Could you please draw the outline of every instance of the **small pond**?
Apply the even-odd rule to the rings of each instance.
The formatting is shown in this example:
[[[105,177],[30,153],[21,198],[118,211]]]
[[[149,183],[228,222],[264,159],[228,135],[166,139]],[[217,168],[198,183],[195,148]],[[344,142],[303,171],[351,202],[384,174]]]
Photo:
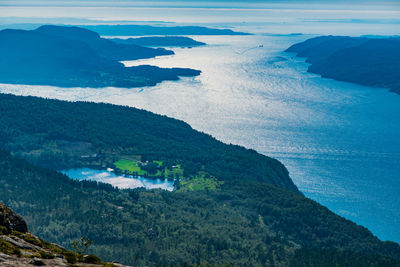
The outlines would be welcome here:
[[[61,171],[66,175],[71,178],[77,180],[91,180],[110,184],[121,189],[131,189],[136,188],[143,187],[147,189],[157,189],[155,188],[171,191],[174,189],[173,182],[166,179],[151,179],[140,177],[126,175],[122,175],[116,174],[110,170],[99,170],[87,168],[80,168],[78,169],[72,169]]]

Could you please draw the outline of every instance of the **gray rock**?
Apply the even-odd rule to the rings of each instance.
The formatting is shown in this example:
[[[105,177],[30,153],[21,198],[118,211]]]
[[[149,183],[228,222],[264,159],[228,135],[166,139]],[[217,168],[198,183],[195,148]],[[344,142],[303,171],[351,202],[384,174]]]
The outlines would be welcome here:
[[[23,233],[24,233],[28,232],[28,228],[26,223],[23,218],[7,207],[2,203],[0,203],[0,226],[4,227],[10,232],[13,230]]]
[[[44,266],[45,264],[41,259],[35,258],[30,262],[30,263],[35,266]]]
[[[8,236],[2,235],[0,238],[15,246],[19,247],[17,248],[26,249],[35,250],[38,248],[33,245],[32,245],[21,239],[15,237],[15,239],[12,238]]]

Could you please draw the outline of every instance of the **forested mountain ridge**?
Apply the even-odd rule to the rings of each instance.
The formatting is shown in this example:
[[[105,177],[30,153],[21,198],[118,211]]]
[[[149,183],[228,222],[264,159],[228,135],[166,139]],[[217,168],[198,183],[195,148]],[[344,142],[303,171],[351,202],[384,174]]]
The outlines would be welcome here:
[[[389,88],[392,92],[400,93],[400,38],[375,38],[357,37],[335,36],[322,36],[309,39],[301,43],[294,44],[285,51],[297,53],[297,56],[307,58],[307,62],[311,64],[308,69],[309,72],[319,74],[323,77],[332,78],[337,80],[351,82],[368,86]]]
[[[51,85],[65,87],[131,87],[152,86],[164,80],[178,80],[180,76],[196,76],[200,74],[199,70],[176,68],[160,68],[153,66],[145,66],[127,67],[113,58],[121,56],[125,58],[135,50],[134,45],[119,45],[107,40],[94,38],[95,42],[89,42],[86,37],[88,33],[84,32],[85,41],[74,39],[81,36],[79,29],[77,35],[74,30],[69,39],[54,35],[54,31],[61,30],[52,28],[52,35],[47,35],[37,31],[14,30],[8,29],[0,31],[0,83],[40,85]],[[98,51],[109,51],[106,58],[95,51],[92,47],[96,46]],[[113,43],[117,48],[108,50],[108,45],[104,46],[103,41]],[[126,50],[119,50],[118,46],[131,47]],[[94,32],[90,35],[97,36]]]
[[[39,165],[57,169],[86,166],[101,168],[112,167],[112,163],[126,155],[139,156],[144,160],[162,160],[171,164],[181,164],[185,171],[185,176],[189,177],[199,172],[205,172],[222,181],[235,180],[242,180],[265,181],[298,193],[298,190],[290,178],[286,169],[279,161],[262,155],[253,150],[234,145],[227,145],[206,134],[195,131],[187,123],[139,109],[107,104],[100,104],[84,102],[70,102],[0,94],[0,111],[2,115],[0,119],[0,147],[26,158]]]
[[[242,147],[224,144],[205,134],[195,131],[186,123],[138,109],[112,105],[80,102],[71,102],[0,94],[0,134],[1,148],[12,152],[16,157],[0,150],[0,199],[23,216],[31,227],[32,232],[45,239],[69,247],[72,242],[84,235],[94,241],[93,252],[106,260],[118,260],[126,264],[141,266],[199,264],[229,264],[241,266],[323,266],[324,258],[331,259],[329,264],[396,266],[400,257],[400,245],[390,242],[382,242],[367,229],[332,213],[326,208],[300,194],[292,182],[284,166],[277,161]],[[144,159],[157,159],[182,164],[187,177],[198,172],[206,172],[223,182],[219,188],[211,190],[179,191],[170,192],[162,190],[119,190],[108,184],[87,181],[75,181],[62,174],[48,168],[83,166],[106,168],[108,163],[126,154],[140,155]],[[18,157],[23,157],[46,168],[35,166]]]
[[[119,61],[149,58],[165,55],[174,55],[173,51],[160,48],[157,49],[145,47],[131,43],[117,43],[109,39],[101,38],[99,34],[93,31],[86,29],[77,27],[73,27],[49,25],[43,25],[34,30],[34,31],[45,35],[58,37],[70,40],[77,40],[85,43],[90,46],[93,50],[101,56],[110,59]]]
[[[211,28],[199,26],[156,26],[146,25],[124,24],[109,25],[105,24],[100,24],[96,25],[82,25],[78,26],[97,32],[103,36],[137,36],[160,35],[251,35],[250,33],[240,32],[234,31],[230,29],[225,29]]]
[[[154,266],[158,265],[177,266],[191,266],[199,263],[220,265],[228,263],[237,266],[397,266],[400,255],[400,246],[390,242],[381,242],[366,229],[334,214],[324,207],[304,197],[268,184],[253,182],[225,183],[221,189],[213,191],[171,192],[160,190],[118,190],[109,185],[86,181],[75,181],[55,171],[36,167],[23,160],[17,159],[5,152],[0,151],[0,199],[21,214],[31,227],[32,232],[46,239],[70,248],[70,242],[84,235],[94,241],[93,252],[106,260],[117,260],[124,263],[139,266]]]

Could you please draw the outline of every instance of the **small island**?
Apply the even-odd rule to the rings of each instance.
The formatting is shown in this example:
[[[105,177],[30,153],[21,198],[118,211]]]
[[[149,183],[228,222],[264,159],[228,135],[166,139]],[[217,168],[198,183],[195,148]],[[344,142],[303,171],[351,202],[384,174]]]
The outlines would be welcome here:
[[[335,36],[323,36],[309,39],[304,42],[296,44],[288,48],[285,52],[294,52],[300,57],[306,57],[309,64],[308,72],[319,74],[323,77],[332,78],[336,80],[356,83],[362,85],[376,87],[388,88],[395,93],[400,94],[400,38],[373,38],[357,37]]]
[[[33,31],[8,29],[0,31],[0,82],[13,84],[46,85],[65,87],[91,87],[95,88],[104,87],[132,87],[153,86],[160,82],[167,80],[177,80],[182,76],[192,77],[201,74],[199,70],[183,68],[161,68],[153,66],[144,65],[132,67],[126,67],[118,61],[152,57],[173,54],[173,52],[165,49],[156,49],[134,45],[118,44],[110,40],[104,39],[94,32],[76,27],[48,26],[43,26]]]
[[[143,37],[123,39],[119,38],[114,38],[110,40],[120,44],[131,44],[143,46],[156,47],[192,47],[203,46],[207,43],[197,41],[191,38],[183,36],[155,36],[151,37]]]

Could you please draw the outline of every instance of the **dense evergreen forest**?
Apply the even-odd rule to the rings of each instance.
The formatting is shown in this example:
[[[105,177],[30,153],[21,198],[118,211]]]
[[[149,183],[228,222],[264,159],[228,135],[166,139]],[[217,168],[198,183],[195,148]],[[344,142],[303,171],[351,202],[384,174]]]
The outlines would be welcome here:
[[[336,266],[343,263],[343,266],[363,266],[362,263],[373,263],[377,266],[397,266],[400,253],[399,245],[389,242],[381,242],[366,229],[338,216],[316,203],[304,197],[265,183],[249,182],[225,183],[221,190],[208,191],[174,192],[138,189],[132,190],[117,190],[109,185],[86,181],[78,182],[52,170],[32,166],[26,161],[14,158],[6,152],[0,152],[0,192],[1,200],[18,212],[27,220],[32,232],[45,239],[70,247],[70,243],[83,235],[94,241],[92,252],[107,260],[115,260],[139,266],[198,264],[197,263],[222,264],[226,263],[242,266],[268,266],[279,265],[306,266]],[[328,263],[332,265],[324,265],[320,263]]]
[[[152,86],[164,80],[178,80],[180,76],[198,76],[201,72],[197,70],[182,68],[161,68],[146,65],[131,67],[126,67],[118,60],[127,60],[173,54],[173,51],[143,47],[131,44],[117,44],[110,40],[100,38],[98,34],[85,29],[74,27],[44,26],[33,31],[7,29],[0,31],[0,82],[4,83],[38,85],[49,85],[65,87],[131,87]]]
[[[30,266],[67,266],[71,267],[78,266],[85,266],[89,265],[93,267],[121,267],[111,263],[102,262],[101,259],[94,255],[87,255],[87,249],[91,242],[86,239],[79,239],[83,242],[75,243],[75,252],[67,250],[56,244],[49,243],[29,233],[27,225],[23,218],[1,202],[0,203],[0,266],[5,267]]]
[[[378,266],[396,266],[400,257],[400,245],[390,242],[382,242],[367,229],[336,215],[317,203],[304,197],[296,188],[283,165],[277,161],[242,147],[222,143],[208,135],[196,131],[184,122],[137,109],[107,104],[62,101],[0,94],[0,148],[12,152],[0,151],[0,200],[12,208],[26,219],[33,233],[45,239],[70,248],[72,242],[84,236],[94,241],[92,252],[106,260],[115,260],[138,266],[208,264],[229,264],[241,266],[330,266],[321,264],[327,262],[333,266],[362,266],[366,264]],[[148,190],[142,189],[120,190],[108,184],[86,181],[75,181],[52,169],[79,166],[89,166],[104,168],[110,163],[127,155],[182,165],[187,178],[199,172],[205,172],[222,182],[218,188],[212,189],[181,191]]]
[[[351,82],[363,85],[370,86],[388,88],[395,92],[400,94],[400,38],[375,38],[357,37],[335,36],[323,36],[309,39],[304,42],[296,44],[285,50],[288,52],[295,52],[300,57],[306,57],[308,63],[311,63],[308,69],[309,72],[319,74],[323,77],[331,78],[342,81]]]
[[[49,25],[42,25],[33,31],[49,36],[54,36],[65,39],[83,42],[101,56],[113,60],[121,61],[126,60],[132,60],[155,57],[165,55],[171,55],[175,53],[171,50],[167,50],[162,48],[157,48],[157,49],[145,47],[132,43],[117,43],[109,39],[101,38],[99,34],[90,30],[78,27],[73,27]]]
[[[262,155],[253,150],[234,145],[227,145],[206,134],[195,131],[187,124],[181,121],[154,114],[143,110],[108,104],[101,104],[82,102],[70,102],[0,94],[0,111],[2,115],[0,119],[0,147],[12,152],[18,156],[26,158],[35,164],[56,169],[61,169],[86,166],[101,168],[112,167],[112,163],[124,156],[139,156],[144,160],[160,160],[182,165],[186,176],[194,175],[199,172],[205,172],[222,181],[235,180],[248,180],[269,182],[295,192],[299,192],[290,178],[286,169],[279,161]]]

